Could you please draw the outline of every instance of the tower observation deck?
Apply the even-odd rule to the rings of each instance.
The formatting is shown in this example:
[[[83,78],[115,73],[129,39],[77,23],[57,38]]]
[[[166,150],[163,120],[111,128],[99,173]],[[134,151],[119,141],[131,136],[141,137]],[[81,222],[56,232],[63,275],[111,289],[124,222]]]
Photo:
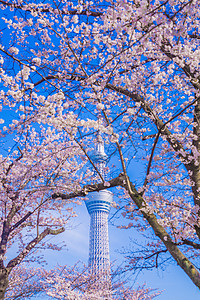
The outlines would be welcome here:
[[[107,190],[102,191],[90,193],[88,197],[89,199],[85,201],[86,206],[89,214],[90,214],[90,229],[89,252],[89,267],[94,270],[98,271],[99,270],[105,271],[109,269],[110,265],[109,250],[108,223],[108,217],[113,197],[113,193]],[[98,142],[96,149],[93,156],[92,155],[92,160],[103,177],[104,175],[104,168],[106,163],[107,157],[104,151],[104,146],[103,142]]]

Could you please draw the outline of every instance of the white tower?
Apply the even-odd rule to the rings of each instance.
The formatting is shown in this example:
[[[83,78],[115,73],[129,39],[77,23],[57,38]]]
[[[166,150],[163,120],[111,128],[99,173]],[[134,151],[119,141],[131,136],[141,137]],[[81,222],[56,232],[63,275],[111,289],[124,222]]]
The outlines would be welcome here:
[[[97,192],[93,192],[89,194],[89,199],[85,201],[88,212],[90,215],[90,230],[89,253],[89,266],[92,270],[99,271],[105,271],[109,270],[110,265],[109,250],[108,223],[108,218],[110,207],[113,197],[112,192],[106,190]],[[97,168],[103,177],[104,175],[104,169],[107,157],[104,151],[104,143],[99,141],[92,159]]]

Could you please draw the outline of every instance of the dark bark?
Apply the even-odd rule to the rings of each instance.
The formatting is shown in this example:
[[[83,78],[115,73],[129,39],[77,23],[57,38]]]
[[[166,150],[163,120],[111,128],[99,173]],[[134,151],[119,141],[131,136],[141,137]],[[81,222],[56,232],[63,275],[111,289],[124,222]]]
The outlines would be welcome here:
[[[199,156],[193,159],[193,166],[191,167],[191,171],[192,173],[191,178],[193,182],[192,190],[194,194],[195,202],[195,204],[200,204],[200,156]],[[197,125],[198,126],[194,126],[194,128],[193,132],[196,137],[196,139],[193,139],[193,141],[194,153],[197,151],[199,154],[200,152],[200,99],[198,99],[194,110],[194,121]],[[193,156],[195,155],[192,153],[190,154]]]
[[[198,288],[200,288],[200,274],[199,272],[189,260],[179,249],[165,229],[160,225],[159,224],[156,217],[153,213],[149,212],[148,207],[145,202],[141,195],[137,191],[134,185],[128,179],[126,180],[130,182],[126,186],[127,191],[128,191],[131,198],[140,210],[144,217],[150,225],[152,228],[156,236],[162,241],[166,248],[177,263],[189,277]]]
[[[59,192],[53,194],[52,197],[54,199],[58,198],[67,199],[65,200],[70,199],[78,197],[86,197],[89,192],[105,190],[106,189],[118,186],[122,186],[123,182],[124,180],[125,182],[125,177],[123,173],[121,174],[119,174],[119,176],[107,182],[106,186],[105,183],[100,183],[91,185],[87,185],[85,186],[80,190],[76,192],[68,194],[59,193]]]
[[[8,272],[7,268],[0,268],[0,300],[3,300],[4,298],[5,293],[8,286]]]

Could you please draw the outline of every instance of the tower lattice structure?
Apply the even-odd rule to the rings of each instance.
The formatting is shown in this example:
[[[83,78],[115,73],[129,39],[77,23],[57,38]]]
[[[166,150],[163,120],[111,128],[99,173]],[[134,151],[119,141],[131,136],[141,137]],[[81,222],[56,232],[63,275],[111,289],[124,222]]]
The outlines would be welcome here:
[[[100,271],[104,271],[109,270],[110,266],[109,247],[108,224],[108,217],[113,197],[113,193],[107,190],[97,192],[93,192],[89,194],[88,200],[85,201],[88,212],[90,215],[90,229],[89,252],[89,267],[93,270]],[[101,174],[104,178],[104,170],[107,158],[107,156],[104,151],[104,146],[103,142],[98,142],[96,149],[92,158],[93,161],[98,170]]]

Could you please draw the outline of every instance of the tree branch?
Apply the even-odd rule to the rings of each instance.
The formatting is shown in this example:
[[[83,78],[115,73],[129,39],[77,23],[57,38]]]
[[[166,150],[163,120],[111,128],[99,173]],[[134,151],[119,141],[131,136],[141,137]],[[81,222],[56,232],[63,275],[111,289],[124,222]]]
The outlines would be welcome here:
[[[143,187],[144,191],[143,190],[143,194],[148,183],[148,175],[149,175],[152,162],[156,146],[158,142],[161,131],[159,130],[156,136],[152,149],[150,157],[148,164],[147,171]]]
[[[13,268],[21,262],[29,253],[36,245],[48,235],[56,235],[61,233],[65,231],[64,227],[61,228],[56,230],[49,229],[51,228],[46,228],[45,230],[29,243],[21,253],[16,257],[9,262],[6,268],[8,269],[9,273],[11,272],[12,268]]]
[[[199,79],[195,78],[194,73],[195,75],[195,72],[191,72],[190,66],[187,64],[186,64],[182,67],[181,68],[189,79],[190,79],[190,81],[193,86],[194,87],[199,90],[200,88],[200,83]],[[166,56],[172,60],[177,57],[180,59],[182,58],[177,55],[173,54],[168,50],[165,49],[165,43],[163,43],[163,44],[160,49],[161,49],[161,50]],[[168,44],[167,46],[169,46]]]
[[[156,256],[160,254],[161,253],[165,253],[169,250],[166,249],[162,250],[157,251],[150,255],[143,258],[146,260],[150,258],[151,258],[156,255]]]
[[[169,250],[165,249],[166,250],[161,250],[157,251],[150,255],[146,257],[143,258],[146,260],[153,257],[154,256],[156,256],[156,263],[155,267],[158,268],[158,260],[159,254],[164,253],[165,253]]]
[[[29,12],[33,10],[35,11],[49,13],[51,12],[52,14],[52,8],[37,8],[36,6],[31,9],[24,5],[19,5],[12,3],[6,1],[0,0],[0,3],[6,6],[23,10],[24,11],[29,11]],[[71,10],[65,11],[61,10],[61,13],[64,15],[84,15],[89,16],[98,17],[104,14],[102,13],[104,12],[97,11],[93,11],[86,9],[81,11],[75,10]]]
[[[29,217],[33,212],[30,212],[30,211],[16,223],[11,227],[10,232],[12,231],[18,227],[28,219]]]
[[[60,198],[65,199],[65,200],[74,198],[79,197],[86,197],[88,193],[96,191],[98,192],[99,191],[114,187],[118,186],[122,186],[125,180],[125,177],[123,173],[122,172],[119,176],[113,179],[112,179],[105,184],[106,183],[101,183],[89,185],[85,185],[81,190],[73,193],[67,194],[59,193],[54,193],[52,196],[53,199]]]
[[[200,288],[200,274],[196,268],[194,266],[188,259],[179,249],[175,244],[168,233],[167,232],[164,227],[163,227],[159,224],[155,214],[153,214],[144,200],[140,193],[138,193],[134,185],[129,181],[129,185],[124,186],[128,192],[131,198],[136,205],[140,210],[145,219],[146,219],[152,228],[156,236],[162,241],[166,248],[172,256],[176,261],[179,266],[180,266],[193,282],[196,286]],[[130,185],[131,189],[128,189]]]
[[[185,244],[191,246],[195,249],[200,249],[200,244],[194,242],[186,239],[182,239],[184,245]]]
[[[107,88],[122,94],[129,97],[135,101],[136,103],[140,103],[141,106],[143,110],[147,113],[149,117],[154,123],[157,126],[158,132],[161,135],[166,137],[166,139],[173,149],[177,155],[181,160],[185,167],[188,172],[189,176],[192,181],[193,182],[197,182],[196,179],[194,180],[195,175],[198,179],[199,183],[200,181],[199,170],[199,166],[195,168],[194,163],[195,162],[188,159],[188,154],[185,150],[181,143],[176,139],[167,127],[166,125],[177,117],[181,114],[188,108],[196,103],[200,102],[200,97],[199,97],[194,100],[178,113],[167,121],[168,122],[163,123],[163,122],[154,112],[149,105],[144,99],[144,98],[139,95],[136,93],[131,92],[127,90],[122,87],[118,87],[111,84],[107,84],[106,86]],[[196,205],[200,205],[200,200],[198,187],[196,184],[192,186],[193,196],[194,194],[194,202]],[[199,144],[199,139],[198,142]]]
[[[144,98],[139,95],[135,93],[133,93],[127,90],[122,87],[118,87],[111,84],[107,84],[106,86],[107,88],[120,93],[133,99],[136,103],[140,103],[145,112],[146,112],[155,124],[163,136],[166,136],[166,139],[177,154],[183,161],[186,161],[187,155],[187,154],[181,143],[174,138],[172,134],[159,117],[155,114],[151,108],[148,103],[145,102]],[[188,170],[188,164],[185,164],[186,169]]]
[[[11,232],[11,225],[10,227],[13,218],[15,214],[18,210],[18,208],[13,201],[13,204],[7,217],[4,221],[3,223],[3,227],[1,236],[0,247],[0,267],[3,267],[3,260],[6,250],[8,240],[10,232]]]

